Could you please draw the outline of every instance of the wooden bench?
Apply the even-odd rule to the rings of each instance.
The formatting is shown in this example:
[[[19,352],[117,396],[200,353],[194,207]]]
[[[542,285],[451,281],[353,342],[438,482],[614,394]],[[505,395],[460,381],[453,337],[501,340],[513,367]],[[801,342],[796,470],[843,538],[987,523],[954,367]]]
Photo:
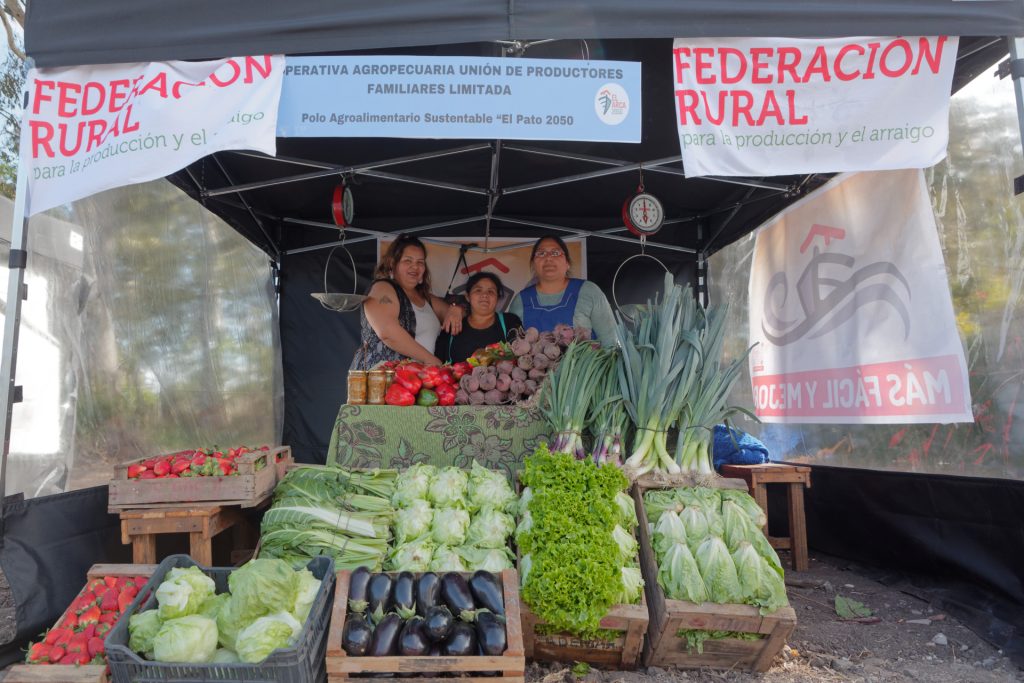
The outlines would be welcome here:
[[[743,479],[747,484],[749,492],[767,516],[767,484],[783,484],[787,486],[789,537],[775,537],[768,535],[767,524],[764,530],[773,548],[790,550],[793,570],[802,571],[808,569],[808,557],[804,503],[804,488],[811,486],[810,467],[806,466],[777,463],[754,465],[724,465],[719,469],[723,477]]]
[[[134,564],[154,564],[158,562],[156,540],[159,534],[189,533],[189,554],[198,564],[208,567],[213,566],[212,539],[226,529],[235,527],[236,545],[243,544],[242,547],[253,547],[243,536],[252,532],[239,507],[211,506],[176,507],[133,509],[120,510],[122,544],[132,544]]]

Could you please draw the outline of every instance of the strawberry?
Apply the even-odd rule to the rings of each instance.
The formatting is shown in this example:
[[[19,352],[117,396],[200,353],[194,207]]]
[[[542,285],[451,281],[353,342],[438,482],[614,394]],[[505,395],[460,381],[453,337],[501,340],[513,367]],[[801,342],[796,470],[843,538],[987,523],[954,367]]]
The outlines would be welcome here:
[[[139,464],[133,464],[128,466],[127,473],[127,477],[130,479],[138,478],[141,474],[147,470],[146,466]]]
[[[43,643],[44,642],[49,645],[53,645],[56,641],[60,633],[60,629],[55,628],[51,628],[45,635]]]
[[[113,576],[107,576],[103,578],[104,584],[108,587],[114,587],[117,582],[117,577]]]
[[[78,615],[73,612],[69,612],[65,614],[65,615],[61,623],[62,626],[70,630],[73,630],[77,628],[80,620]]]
[[[97,625],[96,630],[96,637],[103,638],[109,633],[113,626],[111,623],[102,623],[102,622]]]
[[[141,474],[138,478],[142,480],[145,480],[158,478],[156,474],[151,470],[147,470]]]
[[[118,590],[119,592],[124,589],[130,578],[131,577],[127,577],[121,576],[123,577],[117,577],[114,588]]]
[[[136,596],[127,590],[119,594],[117,601],[117,609],[119,614],[123,614]]]
[[[88,642],[88,652],[91,658],[99,654],[103,654],[105,651],[103,640],[97,637],[91,637]]]
[[[48,661],[50,653],[52,649],[51,646],[42,641],[35,643],[28,650],[26,661],[29,663],[39,663],[44,661]]]
[[[98,606],[94,605],[79,616],[79,625],[83,627],[97,623],[101,614],[100,608]]]
[[[227,476],[232,474],[233,469],[233,464],[228,460],[221,458],[217,458],[216,462],[222,476]]]
[[[106,612],[116,610],[118,606],[118,599],[121,593],[115,588],[111,588],[105,592],[100,602],[100,607],[101,611]]]
[[[118,611],[114,611],[101,614],[97,624],[103,625],[101,624],[114,625],[118,620],[122,611],[119,606]]]
[[[88,652],[73,653],[69,652],[58,662],[62,665],[88,665],[91,659],[87,653]]]
[[[49,661],[53,663],[58,663],[64,657],[66,652],[63,646],[59,645],[54,645],[51,649],[48,655]]]
[[[165,478],[180,478],[180,475],[175,473],[170,473],[166,475]]]
[[[167,460],[159,460],[153,467],[153,471],[156,477],[165,477],[170,471],[170,466]]]
[[[95,636],[96,634],[97,624],[90,624],[84,629],[83,633],[87,639]]]
[[[75,633],[72,629],[65,627],[60,627],[53,629],[57,634],[54,640],[53,645],[62,647],[68,643]]]

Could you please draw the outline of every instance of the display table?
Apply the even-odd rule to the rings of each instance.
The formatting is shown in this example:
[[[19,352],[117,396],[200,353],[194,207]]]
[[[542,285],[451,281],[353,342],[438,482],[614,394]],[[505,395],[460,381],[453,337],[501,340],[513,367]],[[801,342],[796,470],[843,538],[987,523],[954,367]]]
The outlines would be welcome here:
[[[532,453],[542,441],[549,441],[548,425],[535,409],[518,406],[405,407],[343,404],[340,408],[332,434],[326,463],[350,467],[404,468],[420,462],[441,466],[454,465],[467,468],[475,461],[491,469],[502,469],[512,475],[521,468],[524,458]]]

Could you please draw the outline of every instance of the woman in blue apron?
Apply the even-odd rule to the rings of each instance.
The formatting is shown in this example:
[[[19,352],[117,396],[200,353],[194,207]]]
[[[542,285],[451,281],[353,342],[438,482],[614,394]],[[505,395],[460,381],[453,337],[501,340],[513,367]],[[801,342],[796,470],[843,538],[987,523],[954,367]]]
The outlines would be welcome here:
[[[462,325],[461,332],[454,335],[444,332],[439,335],[434,353],[443,363],[466,361],[476,350],[500,341],[508,341],[513,330],[520,328],[522,324],[518,316],[496,310],[498,302],[504,290],[503,284],[498,276],[490,272],[478,272],[469,278],[466,285],[466,297],[469,303],[469,312]]]
[[[551,330],[559,323],[590,330],[593,337],[608,347],[615,343],[615,321],[608,300],[598,286],[586,280],[570,277],[571,259],[566,245],[561,238],[551,235],[542,236],[534,245],[531,254],[531,267],[536,276],[536,283],[524,289],[514,298],[509,307],[509,312],[520,317],[525,327],[534,327],[541,331]]]

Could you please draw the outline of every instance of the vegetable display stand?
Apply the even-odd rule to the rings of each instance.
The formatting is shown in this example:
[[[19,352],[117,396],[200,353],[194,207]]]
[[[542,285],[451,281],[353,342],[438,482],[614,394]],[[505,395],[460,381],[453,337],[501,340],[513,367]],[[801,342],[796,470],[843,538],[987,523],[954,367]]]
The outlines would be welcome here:
[[[607,639],[582,639],[567,633],[545,633],[543,628],[544,622],[531,612],[528,605],[522,603],[522,623],[526,658],[535,661],[584,662],[602,669],[634,669],[638,666],[649,621],[648,609],[645,597],[641,596],[641,603],[637,605],[614,605],[600,623],[602,629],[616,632],[614,636]],[[536,632],[541,626],[541,633]]]
[[[766,527],[764,532],[773,548],[791,550],[791,565],[795,571],[805,571],[808,567],[808,555],[804,506],[804,489],[811,487],[811,478],[810,467],[780,463],[768,463],[756,465],[723,465],[721,471],[724,476],[739,478],[747,483],[749,492],[764,512],[768,515],[767,496],[767,484],[785,484],[787,493],[789,533],[789,537],[776,537],[770,536]]]
[[[172,533],[189,533],[190,555],[198,562],[207,566],[212,565],[212,541],[215,536],[226,529],[245,523],[240,509],[236,507],[209,506],[185,508],[157,508],[120,511],[122,544],[132,544],[134,562],[141,564],[157,562],[156,540],[158,535]]]
[[[348,610],[349,585],[351,572],[346,570],[338,573],[334,603],[327,648],[327,664],[328,680],[332,683],[341,683],[353,678],[353,683],[393,683],[397,673],[399,677],[414,674],[417,683],[449,683],[454,675],[460,683],[525,683],[525,661],[520,617],[519,584],[518,575],[515,570],[507,569],[500,574],[505,610],[507,647],[503,655],[487,656],[372,656],[351,657],[342,648],[342,635]],[[496,672],[500,678],[492,676]]]
[[[199,503],[255,507],[270,496],[292,458],[290,446],[280,446],[266,451],[257,450],[245,453],[236,459],[237,473],[226,476],[203,476],[145,479],[128,477],[129,468],[149,459],[145,458],[116,466],[114,476],[108,487],[109,494],[108,507],[112,513],[128,508],[153,507],[164,505],[171,507]]]
[[[792,607],[783,607],[768,615],[761,615],[758,607],[747,605],[707,603],[696,603],[667,599],[658,581],[658,567],[651,540],[648,519],[643,501],[644,485],[635,485],[632,490],[639,521],[640,558],[650,615],[650,626],[643,654],[643,662],[645,666],[765,671],[770,667],[773,659],[782,649],[796,625],[796,615]],[[724,631],[743,635],[735,638],[708,639],[699,644],[690,643],[683,632],[692,631]],[[723,480],[724,487],[734,488],[731,480]]]
[[[129,638],[128,623],[132,615],[157,607],[155,592],[172,567],[186,568],[198,565],[189,556],[173,554],[161,562],[149,581],[107,637],[106,649],[112,683],[158,683],[164,681],[176,683],[203,683],[207,681],[243,681],[261,683],[318,683],[326,679],[324,657],[335,579],[333,559],[319,556],[308,563],[307,568],[321,583],[297,642],[294,646],[275,650],[263,661],[256,663],[168,663],[145,660],[128,647]],[[215,582],[215,589],[218,594],[228,592],[228,577],[234,568],[198,567]]]

